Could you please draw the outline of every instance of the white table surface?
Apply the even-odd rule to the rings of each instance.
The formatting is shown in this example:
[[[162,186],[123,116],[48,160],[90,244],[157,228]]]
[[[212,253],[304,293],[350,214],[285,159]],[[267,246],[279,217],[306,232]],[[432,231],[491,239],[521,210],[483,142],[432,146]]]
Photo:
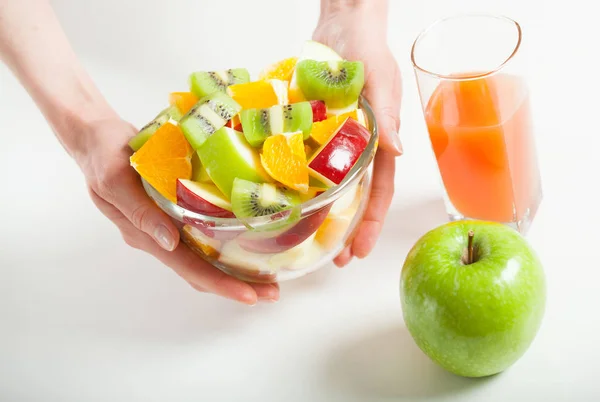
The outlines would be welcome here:
[[[281,302],[248,307],[194,291],[175,274],[148,255],[125,246],[116,228],[97,211],[88,197],[81,174],[53,136],[36,107],[3,65],[0,73],[0,400],[9,402],[166,401],[403,401],[426,400],[461,401],[600,401],[600,301],[598,161],[600,100],[598,42],[600,27],[585,0],[564,1],[492,1],[392,1],[389,38],[404,75],[402,134],[406,154],[398,160],[395,197],[380,242],[370,257],[339,270],[331,266],[303,279],[281,285]],[[465,11],[500,12],[523,23],[528,54],[545,199],[528,237],[545,264],[548,286],[547,310],[542,328],[527,354],[504,374],[483,380],[467,380],[448,374],[429,361],[414,344],[403,325],[398,292],[399,273],[408,248],[426,231],[446,221],[435,164],[430,152],[409,59],[409,48],[418,31],[440,16]],[[318,13],[318,1],[217,1],[161,1],[158,7],[141,0],[55,0],[56,9],[78,53],[105,94],[123,116],[139,126],[164,104],[169,91],[184,88],[190,70],[244,65],[255,73],[264,64],[295,53],[314,28]],[[231,23],[214,19],[215,13]]]

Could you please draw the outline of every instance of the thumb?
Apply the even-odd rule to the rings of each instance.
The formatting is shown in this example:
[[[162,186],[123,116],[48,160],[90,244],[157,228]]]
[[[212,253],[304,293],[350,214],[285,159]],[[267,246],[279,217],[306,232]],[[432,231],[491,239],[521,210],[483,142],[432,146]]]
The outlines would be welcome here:
[[[120,210],[123,215],[139,230],[145,233],[155,240],[159,246],[168,251],[173,251],[177,246],[179,242],[179,232],[169,216],[160,209],[145,192],[141,184],[138,176],[132,172],[122,173],[109,191],[110,194],[107,200]]]
[[[365,88],[365,97],[373,109],[377,123],[381,147],[395,156],[399,156],[403,154],[403,149],[399,135],[400,123],[401,87],[401,79],[399,70],[396,68],[394,73],[388,74],[380,70],[372,73]]]

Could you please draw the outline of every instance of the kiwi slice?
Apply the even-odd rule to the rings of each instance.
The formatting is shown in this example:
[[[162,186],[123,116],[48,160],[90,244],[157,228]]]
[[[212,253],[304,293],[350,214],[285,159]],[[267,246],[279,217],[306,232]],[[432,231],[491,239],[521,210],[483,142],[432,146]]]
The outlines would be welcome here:
[[[202,71],[192,73],[189,78],[189,84],[191,92],[195,94],[199,99],[215,92],[225,92],[229,85],[245,83],[250,81],[250,76],[248,70],[244,68],[235,68],[221,71]]]
[[[287,210],[299,205],[301,201],[298,193],[272,183],[258,183],[237,178],[233,181],[233,187],[231,195],[232,211],[239,219],[263,216]]]
[[[307,100],[323,100],[329,108],[340,108],[345,107],[357,101],[364,85],[364,66],[362,62],[341,60],[327,61],[303,60],[297,64],[296,68],[297,80],[298,85]]]
[[[269,108],[259,109],[245,109],[240,114],[240,119],[245,137],[249,144],[255,147],[260,147],[267,137],[271,135],[285,133],[290,133],[302,131],[305,140],[309,138],[312,127],[313,117],[313,111],[310,102],[305,101],[292,104],[282,105],[275,105]]]
[[[183,133],[192,147],[196,150],[204,143],[208,137],[221,128],[234,116],[240,112],[241,106],[225,93],[219,92],[215,92],[200,99],[190,110],[186,115],[182,117],[179,123]]]
[[[174,106],[170,106],[162,111],[151,121],[141,128],[135,136],[131,138],[128,144],[133,151],[138,151],[159,128],[169,120],[179,121],[182,118],[181,113],[178,108]]]

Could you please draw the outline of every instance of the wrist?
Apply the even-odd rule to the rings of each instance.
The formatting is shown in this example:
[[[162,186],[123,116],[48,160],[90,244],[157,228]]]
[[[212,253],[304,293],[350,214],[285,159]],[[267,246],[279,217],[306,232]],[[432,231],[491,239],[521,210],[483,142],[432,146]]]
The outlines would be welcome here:
[[[69,69],[61,69],[52,85],[48,85],[48,81],[28,72],[21,71],[21,79],[59,141],[70,156],[77,160],[92,150],[97,140],[94,136],[93,127],[102,121],[119,118],[85,72],[80,66],[74,66]]]
[[[354,15],[357,17],[374,17],[379,19],[383,25],[387,22],[388,0],[321,0],[320,19],[322,20],[326,20],[343,15]]]
[[[110,107],[103,98],[88,97],[89,94],[81,93],[79,97],[80,102],[56,102],[46,108],[42,108],[48,122],[53,131],[60,142],[69,155],[79,164],[81,160],[86,158],[98,145],[102,138],[98,138],[96,127],[109,120],[120,120],[119,116]]]

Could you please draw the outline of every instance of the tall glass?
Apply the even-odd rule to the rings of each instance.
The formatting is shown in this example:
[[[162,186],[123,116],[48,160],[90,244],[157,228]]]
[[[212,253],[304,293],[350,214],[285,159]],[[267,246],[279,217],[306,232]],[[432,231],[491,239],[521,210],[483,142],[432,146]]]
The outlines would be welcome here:
[[[446,207],[451,220],[474,219],[493,221],[510,225],[523,234],[527,232],[542,199],[541,182],[535,146],[528,90],[520,57],[522,34],[521,27],[517,22],[505,17],[484,15],[461,15],[447,18],[436,22],[421,33],[414,42],[411,55],[428,132],[445,191]]]

